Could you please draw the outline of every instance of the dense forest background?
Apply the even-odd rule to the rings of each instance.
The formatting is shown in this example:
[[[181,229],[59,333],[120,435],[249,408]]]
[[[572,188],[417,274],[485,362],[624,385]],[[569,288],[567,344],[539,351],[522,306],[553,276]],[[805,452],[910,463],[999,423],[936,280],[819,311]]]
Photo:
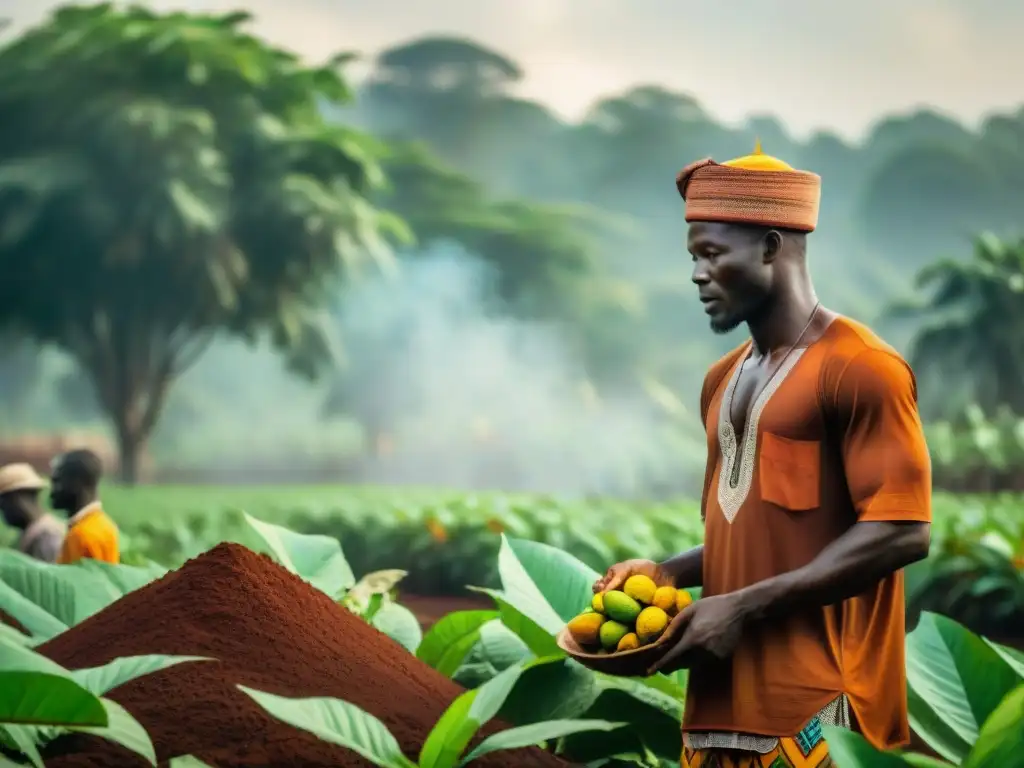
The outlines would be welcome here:
[[[720,125],[693,97],[650,84],[605,96],[577,124],[560,121],[543,105],[510,95],[523,72],[510,57],[463,38],[430,37],[398,45],[380,55],[350,102],[319,99],[325,120],[374,136],[387,186],[373,194],[372,203],[401,217],[415,236],[397,247],[393,262],[356,270],[330,290],[326,313],[335,364],[324,375],[302,378],[283,366],[269,339],[213,338],[171,391],[144,453],[154,465],[215,479],[337,474],[373,481],[566,489],[588,492],[692,491],[704,450],[694,412],[707,364],[741,340],[740,330],[722,338],[710,332],[691,285],[682,204],[672,183],[679,168],[703,156],[722,160],[748,153],[759,138],[767,152],[824,177],[820,227],[810,240],[812,273],[824,304],[869,324],[914,360],[920,382],[922,409],[947,464],[966,429],[972,446],[1024,442],[1016,415],[1024,410],[1017,384],[1024,375],[1024,270],[1018,239],[1024,207],[1024,110],[991,116],[976,130],[931,110],[882,117],[860,144],[823,131],[799,141],[772,115],[753,115],[742,125]],[[3,430],[8,435],[105,430],[104,409],[76,361],[51,345],[42,347],[11,325],[0,358]]]

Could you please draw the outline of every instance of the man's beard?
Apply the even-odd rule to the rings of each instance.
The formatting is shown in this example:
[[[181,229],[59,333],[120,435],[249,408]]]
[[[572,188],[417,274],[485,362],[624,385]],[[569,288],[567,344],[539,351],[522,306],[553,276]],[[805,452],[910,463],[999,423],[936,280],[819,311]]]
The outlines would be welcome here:
[[[720,318],[712,318],[710,322],[710,326],[713,332],[718,335],[724,335],[729,333],[740,325],[744,321],[738,316],[730,314]]]

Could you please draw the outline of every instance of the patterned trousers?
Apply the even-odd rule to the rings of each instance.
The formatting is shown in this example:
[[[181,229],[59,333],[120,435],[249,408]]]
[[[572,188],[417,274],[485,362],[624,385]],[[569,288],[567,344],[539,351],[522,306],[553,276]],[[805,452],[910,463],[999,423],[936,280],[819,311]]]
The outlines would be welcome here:
[[[806,752],[796,738],[781,738],[777,747],[766,754],[746,751],[726,749],[708,749],[698,750],[684,749],[681,762],[682,768],[835,768],[835,764],[828,752],[827,744],[823,739]]]
[[[686,739],[681,761],[682,768],[835,768],[835,764],[829,753],[822,726],[828,725],[850,728],[849,704],[845,696],[841,696],[821,710],[796,736],[776,739],[735,735],[689,735]]]

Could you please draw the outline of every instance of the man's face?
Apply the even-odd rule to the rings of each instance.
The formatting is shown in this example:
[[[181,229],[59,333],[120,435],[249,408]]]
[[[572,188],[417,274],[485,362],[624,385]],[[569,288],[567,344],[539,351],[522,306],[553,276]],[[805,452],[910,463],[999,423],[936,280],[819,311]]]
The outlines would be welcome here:
[[[0,512],[6,524],[12,527],[19,528],[23,527],[23,523],[22,516],[13,494],[7,493],[0,495]]]
[[[71,512],[77,511],[72,508],[75,504],[78,496],[77,489],[69,476],[63,463],[58,459],[54,464],[51,472],[50,505],[52,509]]]
[[[716,222],[694,222],[689,227],[688,248],[693,260],[692,280],[697,285],[700,298],[709,317],[712,330],[718,333],[726,333],[755,316],[766,304],[771,288],[771,265],[765,262],[765,242],[758,233],[747,228]]]

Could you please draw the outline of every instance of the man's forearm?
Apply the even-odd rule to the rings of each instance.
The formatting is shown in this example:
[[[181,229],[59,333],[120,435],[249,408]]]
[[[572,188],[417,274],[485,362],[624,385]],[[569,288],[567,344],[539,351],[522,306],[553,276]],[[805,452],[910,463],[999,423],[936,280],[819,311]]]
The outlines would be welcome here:
[[[702,545],[672,557],[660,563],[659,567],[674,580],[676,586],[682,588],[703,586],[703,563],[704,547]]]
[[[742,611],[748,619],[757,620],[783,615],[809,607],[832,605],[861,593],[892,573],[927,556],[931,526],[924,523],[904,523],[868,522],[857,524],[826,548],[809,565],[757,583],[736,592]]]

